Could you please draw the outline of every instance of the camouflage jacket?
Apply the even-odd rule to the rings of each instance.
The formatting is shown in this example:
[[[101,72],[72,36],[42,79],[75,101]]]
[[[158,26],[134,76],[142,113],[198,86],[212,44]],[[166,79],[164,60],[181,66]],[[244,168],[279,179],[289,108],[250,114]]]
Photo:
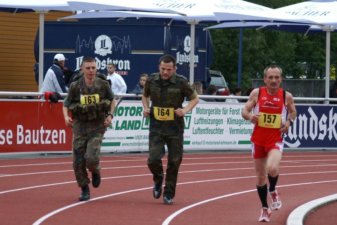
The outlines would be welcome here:
[[[95,78],[94,85],[91,87],[86,87],[83,76],[76,81],[72,83],[69,89],[68,94],[64,102],[64,106],[68,108],[71,112],[74,119],[75,119],[73,129],[75,133],[75,130],[86,132],[93,131],[94,129],[101,130],[105,130],[104,126],[104,122],[106,114],[110,109],[112,99],[113,100],[114,96],[109,86],[108,82],[104,80],[99,78]]]
[[[157,132],[162,132],[166,134],[177,134],[177,132],[183,132],[184,126],[184,118],[176,116],[172,111],[178,108],[181,108],[185,98],[194,99],[197,95],[196,93],[189,84],[187,79],[183,76],[178,74],[174,74],[169,80],[161,80],[159,72],[151,75],[145,86],[143,95],[146,97],[149,97],[152,103],[150,109],[150,131]],[[156,115],[162,113],[163,120],[156,118]]]

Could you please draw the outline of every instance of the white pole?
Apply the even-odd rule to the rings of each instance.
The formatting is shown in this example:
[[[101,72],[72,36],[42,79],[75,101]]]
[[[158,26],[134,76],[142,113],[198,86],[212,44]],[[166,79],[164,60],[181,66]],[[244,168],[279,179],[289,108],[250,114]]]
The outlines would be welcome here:
[[[329,98],[330,82],[330,43],[330,30],[327,30],[326,33],[326,54],[325,77],[325,98]],[[330,103],[328,102],[330,101],[325,101],[326,104]]]
[[[195,47],[195,27],[196,21],[191,21],[190,24],[191,25],[190,27],[191,45],[189,62],[190,72],[189,76],[190,80],[190,84],[193,84],[194,82],[194,67],[195,61],[194,63]]]

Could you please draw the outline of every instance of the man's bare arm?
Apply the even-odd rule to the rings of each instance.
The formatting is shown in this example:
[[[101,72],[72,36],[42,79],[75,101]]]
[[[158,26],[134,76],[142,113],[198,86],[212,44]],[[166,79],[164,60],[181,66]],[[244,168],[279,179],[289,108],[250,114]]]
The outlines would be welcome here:
[[[254,107],[256,105],[259,91],[259,89],[254,89],[251,93],[247,102],[246,102],[242,111],[242,117],[246,120],[248,120],[252,122],[252,123],[256,123],[258,119],[258,115],[254,115],[252,112],[252,110]]]

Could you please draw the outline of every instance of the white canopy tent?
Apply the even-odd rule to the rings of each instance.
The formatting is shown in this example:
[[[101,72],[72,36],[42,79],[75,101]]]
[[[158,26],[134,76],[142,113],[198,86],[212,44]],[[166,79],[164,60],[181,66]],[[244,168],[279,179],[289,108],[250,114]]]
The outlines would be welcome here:
[[[330,78],[330,56],[331,32],[337,29],[337,1],[321,0],[316,0],[314,1],[308,1],[276,9],[276,11],[287,14],[291,15],[295,15],[313,22],[313,24],[319,25],[319,28],[324,32],[326,32],[326,54],[325,77],[325,98],[329,98]],[[318,29],[315,26],[314,29]]]
[[[283,7],[276,9],[276,11],[290,15],[294,15],[299,17],[308,22],[308,24],[296,23],[274,22],[245,21],[226,22],[209,27],[205,29],[230,28],[237,28],[248,27],[261,29],[271,27],[278,27],[286,30],[292,27],[304,27],[307,33],[311,30],[319,31],[318,30],[326,33],[326,51],[325,74],[325,98],[329,98],[330,78],[330,38],[331,32],[337,30],[337,1],[325,0],[315,0],[313,1],[308,1],[296,4]]]
[[[309,31],[312,26],[314,29],[318,29],[319,27],[320,26],[303,23],[296,23],[276,22],[268,22],[260,21],[262,22],[256,21],[236,21],[234,22],[225,22],[211,26],[204,28],[204,30],[214,29],[229,28],[252,28],[261,29],[271,27],[283,28],[286,29],[286,27],[301,27],[305,28]]]
[[[39,13],[39,90],[41,89],[43,81],[43,77],[44,55],[44,21],[45,13],[52,10],[63,11],[72,11],[65,0],[50,0],[41,2],[39,1],[34,1],[16,0],[10,1],[6,0],[0,0],[0,8],[22,9],[35,11]]]
[[[274,11],[273,9],[256,4],[240,0],[215,0],[211,1],[197,0],[168,0],[164,1],[158,0],[143,0],[141,5],[145,8],[149,6],[156,6],[167,10],[171,10],[178,13],[177,15],[167,14],[159,14],[154,15],[150,13],[147,15],[142,15],[142,17],[167,18],[187,21],[186,22],[191,25],[190,33],[191,39],[191,48],[189,60],[190,62],[190,80],[192,84],[194,81],[194,68],[195,34],[195,25],[202,21],[214,22],[225,21],[259,20],[270,21],[276,20],[300,22],[303,20],[296,20],[297,17]],[[116,17],[116,13],[107,11],[116,4],[103,0],[71,0],[67,2],[73,8],[89,10],[101,10],[94,12],[87,12],[70,18],[101,18]],[[119,3],[120,6],[131,7],[136,3],[131,0],[125,0]],[[124,17],[140,17],[140,15],[131,14]]]
[[[44,55],[44,18],[46,13],[50,11],[68,11],[85,10],[89,10],[94,9],[90,7],[88,8],[81,4],[74,6],[76,7],[71,7],[66,0],[56,0],[40,1],[34,0],[30,1],[24,0],[14,0],[10,1],[6,0],[0,0],[0,8],[7,9],[13,9],[13,11],[20,10],[28,10],[35,11],[39,13],[39,90],[41,89],[43,81]],[[173,11],[160,8],[162,7],[147,5],[142,3],[140,7],[137,7],[133,1],[133,5],[125,6],[119,4],[119,1],[115,0],[110,0],[111,4],[109,8],[111,10],[133,10],[133,9],[137,10],[152,11],[171,12]]]
[[[316,26],[314,25],[298,23],[273,22],[272,22],[245,21],[241,22],[226,22],[204,28],[204,30],[215,29],[237,28],[253,28],[257,30],[268,29],[272,29],[285,31],[296,30],[296,33],[299,28],[302,32],[307,32],[311,29],[310,28]],[[238,84],[241,84],[242,76],[241,72],[242,64],[242,47],[241,48],[239,47],[239,53],[238,71],[238,75],[237,80]],[[242,36],[240,35],[240,38],[239,42],[239,46],[242,46]],[[241,29],[239,33],[242,34],[242,30]]]

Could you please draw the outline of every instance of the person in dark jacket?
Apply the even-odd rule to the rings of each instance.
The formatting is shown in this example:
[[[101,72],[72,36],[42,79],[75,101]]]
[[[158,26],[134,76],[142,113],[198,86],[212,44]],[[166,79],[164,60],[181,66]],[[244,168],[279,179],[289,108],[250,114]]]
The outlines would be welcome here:
[[[337,98],[337,78],[334,83],[331,87],[329,93],[329,97],[332,98]],[[329,103],[333,104],[337,104],[337,101],[332,101]]]
[[[98,188],[101,182],[100,165],[100,153],[103,137],[107,127],[111,124],[115,107],[114,95],[107,81],[97,77],[97,71],[95,59],[90,57],[84,57],[81,69],[83,75],[77,80],[72,83],[69,89],[69,93],[64,102],[63,109],[63,114],[66,125],[72,128],[73,136],[73,141],[72,145],[73,151],[73,168],[77,183],[82,191],[78,201],[86,201],[90,199],[90,192],[89,185],[90,181],[87,170],[91,171],[92,183],[93,188]]]
[[[64,71],[63,70],[65,63],[66,57],[62,54],[56,54],[54,57],[53,64],[47,71],[42,85],[41,92],[49,92],[66,93],[67,89],[65,81]]]
[[[148,74],[144,73],[143,72],[140,76],[139,81],[137,85],[135,87],[131,92],[131,93],[135,94],[139,95],[137,94],[142,94],[143,92],[144,87],[148,77]]]
[[[175,197],[177,178],[179,169],[183,156],[184,124],[184,115],[193,109],[199,101],[197,93],[189,84],[186,78],[180,75],[176,74],[176,61],[174,57],[170,55],[163,55],[159,61],[159,73],[152,74],[146,83],[142,97],[143,111],[144,116],[150,118],[149,133],[149,148],[148,167],[153,175],[154,186],[153,189],[153,197],[156,199],[160,198],[162,191],[162,185],[164,178],[162,159],[162,150],[165,144],[168,146],[168,158],[163,199],[164,204],[173,204],[173,198]],[[190,101],[183,107],[183,103],[186,97]]]

